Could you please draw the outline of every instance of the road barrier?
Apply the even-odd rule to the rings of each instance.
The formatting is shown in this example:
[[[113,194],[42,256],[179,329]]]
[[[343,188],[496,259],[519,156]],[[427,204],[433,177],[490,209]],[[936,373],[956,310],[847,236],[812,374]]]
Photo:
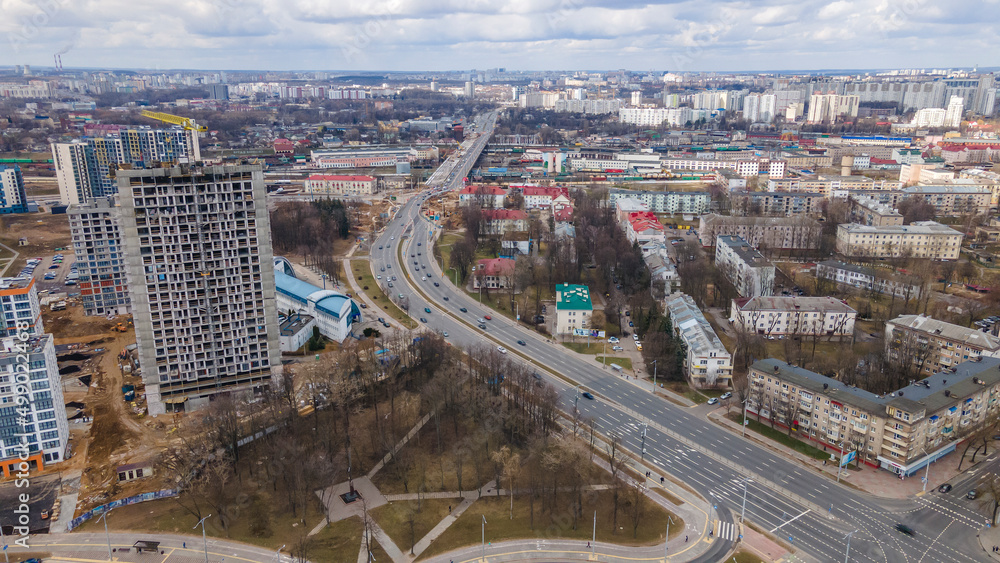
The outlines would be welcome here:
[[[71,531],[81,525],[95,516],[99,516],[106,511],[122,506],[148,501],[174,497],[178,495],[177,489],[168,489],[157,491],[144,493],[123,499],[116,500],[111,502],[94,508],[73,519],[67,526],[67,531]]]

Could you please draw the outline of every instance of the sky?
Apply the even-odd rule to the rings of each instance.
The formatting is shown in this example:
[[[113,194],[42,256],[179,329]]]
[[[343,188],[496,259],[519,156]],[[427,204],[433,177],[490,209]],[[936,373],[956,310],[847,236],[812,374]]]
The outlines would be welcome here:
[[[0,0],[0,65],[28,64],[49,67],[55,53],[62,53],[63,67],[166,69],[442,71],[504,67],[510,70],[619,69],[686,72],[709,71],[909,68],[952,68],[999,65],[1000,0],[743,0],[685,0],[658,2],[623,0]]]

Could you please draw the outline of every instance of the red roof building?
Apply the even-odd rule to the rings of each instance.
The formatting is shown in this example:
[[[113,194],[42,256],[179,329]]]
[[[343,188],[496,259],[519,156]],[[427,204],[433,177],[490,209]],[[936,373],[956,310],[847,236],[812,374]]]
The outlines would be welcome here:
[[[513,283],[513,277],[516,263],[514,259],[504,258],[496,258],[479,260],[473,278],[473,286],[476,290],[481,286],[488,289],[501,289],[507,287]]]
[[[272,145],[274,150],[276,154],[293,154],[295,147],[295,143],[289,139],[280,138],[273,141]]]

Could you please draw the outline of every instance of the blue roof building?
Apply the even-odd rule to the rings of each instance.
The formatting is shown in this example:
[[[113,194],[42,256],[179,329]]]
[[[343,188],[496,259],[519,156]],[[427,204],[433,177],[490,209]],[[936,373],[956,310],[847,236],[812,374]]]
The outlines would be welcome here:
[[[341,343],[351,332],[353,324],[361,320],[360,308],[352,299],[340,291],[323,289],[289,275],[277,269],[275,275],[277,305],[280,313],[292,311],[314,317],[322,335]]]

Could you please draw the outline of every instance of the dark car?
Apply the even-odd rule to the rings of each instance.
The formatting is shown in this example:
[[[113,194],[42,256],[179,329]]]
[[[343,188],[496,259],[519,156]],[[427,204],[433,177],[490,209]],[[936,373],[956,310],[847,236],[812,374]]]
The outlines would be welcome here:
[[[379,248],[380,250],[383,249],[383,245],[380,245]]]
[[[434,286],[437,287],[441,286],[440,285],[438,282],[434,282]]]
[[[423,244],[419,242],[417,244],[418,248],[419,247]]]
[[[367,309],[368,306],[364,303],[359,303],[359,306],[364,309]]]
[[[468,312],[467,308],[463,307],[462,306],[459,310],[464,313],[466,313]]]
[[[424,309],[427,314],[431,313],[431,309],[427,307],[424,308]]]
[[[966,498],[970,500],[973,500],[977,498],[977,491],[974,489],[967,492]]]
[[[895,526],[895,529],[907,535],[911,536],[915,536],[914,530],[905,524],[900,523]]]
[[[447,296],[443,296],[443,300],[445,301],[449,301],[449,297]],[[437,285],[436,283],[435,285]]]
[[[946,493],[950,492],[953,488],[951,484],[945,483],[946,484],[942,484],[938,489],[938,492],[945,493]]]
[[[428,322],[426,318],[421,317],[419,320],[421,322],[426,324]]]
[[[517,343],[518,344],[522,346],[526,346],[526,342],[522,340],[518,340]]]
[[[478,328],[483,329],[481,330],[486,330],[487,328],[485,324],[480,323],[479,325],[478,323]]]
[[[532,374],[535,379],[540,380],[542,379],[542,376],[537,372],[533,372],[533,374]]]
[[[585,398],[589,400],[594,400],[594,396],[589,392],[583,392],[582,395]]]

